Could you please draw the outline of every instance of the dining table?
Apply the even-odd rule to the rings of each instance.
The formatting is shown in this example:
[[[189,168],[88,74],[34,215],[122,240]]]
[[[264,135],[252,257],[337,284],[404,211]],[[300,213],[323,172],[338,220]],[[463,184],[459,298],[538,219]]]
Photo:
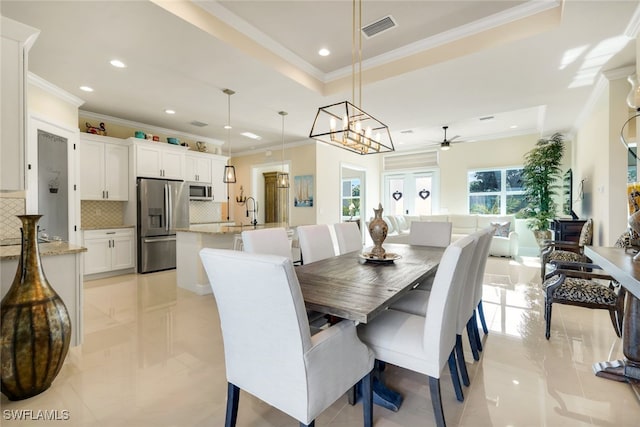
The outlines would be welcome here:
[[[306,306],[309,309],[358,323],[368,323],[423,280],[436,272],[445,248],[403,244],[385,244],[386,258],[382,260],[368,256],[368,252],[355,251],[296,267],[296,272]],[[402,402],[402,398],[399,393],[389,389],[378,379],[374,378],[374,403],[397,412]],[[354,400],[350,395],[350,403]]]

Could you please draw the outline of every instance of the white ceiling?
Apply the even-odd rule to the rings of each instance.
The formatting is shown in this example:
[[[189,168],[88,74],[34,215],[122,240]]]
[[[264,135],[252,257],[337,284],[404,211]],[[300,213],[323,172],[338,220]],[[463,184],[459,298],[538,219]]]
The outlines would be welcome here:
[[[281,140],[281,110],[287,111],[284,140],[288,143],[306,140],[318,107],[351,98],[352,3],[348,0],[230,1],[1,1],[1,14],[42,30],[30,54],[28,70],[87,102],[80,109],[226,141],[227,97],[221,92],[225,87],[237,91],[231,98],[232,152],[237,153],[277,146]],[[389,125],[397,150],[421,149],[442,138],[442,125],[449,125],[448,136],[469,142],[517,134],[549,134],[555,131],[571,132],[601,72],[635,64],[635,39],[638,23],[638,1],[496,1],[364,0],[362,25],[391,14],[398,26],[370,39],[363,39],[363,109]],[[114,69],[108,62],[116,57],[128,64],[126,69]],[[247,130],[263,137],[258,142],[238,134]],[[329,57],[320,57],[316,52],[323,46],[333,51]],[[82,84],[95,88],[93,94],[79,91]],[[201,129],[189,123],[195,120],[209,124]],[[172,117],[163,112],[166,107],[178,111]],[[493,120],[479,121],[479,117],[494,116]]]

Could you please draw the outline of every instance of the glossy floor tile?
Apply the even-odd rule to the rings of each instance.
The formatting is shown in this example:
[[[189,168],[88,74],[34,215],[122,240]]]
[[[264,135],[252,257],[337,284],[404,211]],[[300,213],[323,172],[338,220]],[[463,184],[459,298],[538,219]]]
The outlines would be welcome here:
[[[174,271],[141,275],[126,275],[84,283],[84,344],[71,350],[61,372],[47,392],[25,401],[10,402],[2,395],[2,426],[155,426],[222,426],[224,421],[226,390],[223,349],[215,302],[212,296],[199,296],[176,287]],[[551,340],[544,339],[543,298],[539,281],[539,265],[536,258],[515,261],[490,257],[485,277],[484,308],[490,332],[483,337],[484,349],[479,362],[474,362],[467,346],[466,357],[472,385],[464,389],[465,402],[456,402],[448,371],[441,378],[445,415],[449,426],[640,426],[640,405],[629,386],[595,377],[592,372],[593,362],[622,357],[621,342],[616,336],[606,311],[554,305]],[[396,413],[377,407],[374,411],[375,426],[434,426],[434,421],[426,377],[390,365],[385,372],[386,382],[404,396],[403,407]],[[298,426],[297,421],[242,392],[237,426],[268,427]],[[346,427],[362,425],[361,405],[350,406],[344,396],[316,420],[316,426]],[[42,421],[44,409],[61,418],[67,413],[68,420]],[[18,415],[31,419],[15,420]]]

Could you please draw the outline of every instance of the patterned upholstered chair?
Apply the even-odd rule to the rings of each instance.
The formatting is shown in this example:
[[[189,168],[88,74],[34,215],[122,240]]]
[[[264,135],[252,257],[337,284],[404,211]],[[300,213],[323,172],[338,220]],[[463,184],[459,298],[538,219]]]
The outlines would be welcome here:
[[[545,245],[541,250],[541,280],[545,281],[546,269],[547,265],[553,261],[566,262],[587,262],[589,261],[584,254],[584,246],[592,244],[593,230],[593,219],[588,219],[582,228],[578,242],[566,241],[547,241]]]
[[[565,304],[597,309],[605,309],[609,311],[611,320],[616,334],[621,338],[624,309],[624,297],[626,293],[625,289],[610,276],[603,272],[600,267],[594,264],[586,263],[551,261],[556,269],[546,275],[543,285],[545,293],[545,316],[546,326],[545,335],[548,340],[550,336],[551,315],[553,303]]]

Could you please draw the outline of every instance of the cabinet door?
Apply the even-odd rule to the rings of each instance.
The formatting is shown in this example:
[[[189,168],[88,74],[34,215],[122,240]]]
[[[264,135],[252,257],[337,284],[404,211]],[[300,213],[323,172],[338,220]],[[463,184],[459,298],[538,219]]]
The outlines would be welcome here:
[[[161,177],[161,149],[144,146],[136,146],[136,174],[140,177],[149,177],[160,178]]]
[[[104,200],[105,192],[104,180],[105,172],[104,168],[105,164],[105,157],[104,152],[105,144],[98,142],[83,140],[80,143],[80,172],[81,176],[80,185],[81,200]]]
[[[105,237],[86,239],[84,241],[84,246],[88,249],[84,254],[84,274],[91,274],[111,271],[111,237]]]
[[[197,181],[200,182],[210,184],[212,181],[212,159],[203,156],[196,158],[196,163]]]
[[[133,234],[128,235],[117,235],[112,238],[112,263],[111,268],[114,270],[129,268],[134,267],[134,243]]]
[[[185,181],[190,181],[197,182],[197,160],[198,160],[195,156],[191,156],[187,155],[185,158]]]
[[[184,153],[172,151],[162,151],[162,161],[163,177],[170,179],[184,179],[184,160],[185,156]]]
[[[212,164],[211,172],[214,201],[223,202],[227,202],[227,184],[223,183],[224,168],[227,162],[213,159]]]
[[[129,178],[128,147],[109,144],[105,144],[105,156],[104,176],[106,195],[108,200],[128,201]]]

